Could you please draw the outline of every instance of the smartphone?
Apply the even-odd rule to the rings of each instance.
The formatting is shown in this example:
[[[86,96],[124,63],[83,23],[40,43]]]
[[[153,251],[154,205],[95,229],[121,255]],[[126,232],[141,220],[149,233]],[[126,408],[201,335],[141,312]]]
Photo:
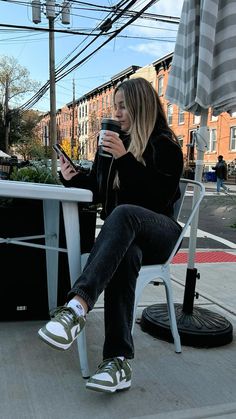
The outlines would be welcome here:
[[[73,168],[74,169],[77,171],[79,170],[79,166],[78,168],[71,159],[63,149],[60,144],[56,143],[58,144],[53,145],[53,149],[56,151],[59,156],[63,156],[70,164]]]

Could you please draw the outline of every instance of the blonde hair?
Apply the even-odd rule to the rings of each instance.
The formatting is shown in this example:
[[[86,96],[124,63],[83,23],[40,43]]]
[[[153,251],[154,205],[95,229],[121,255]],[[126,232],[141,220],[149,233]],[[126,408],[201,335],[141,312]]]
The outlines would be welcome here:
[[[130,151],[136,159],[145,165],[144,160],[142,156],[151,135],[155,127],[170,132],[173,137],[176,138],[174,134],[168,125],[164,110],[157,93],[150,83],[145,78],[133,78],[120,83],[115,89],[114,94],[114,99],[117,92],[122,90],[124,97],[124,104],[129,116],[131,125],[128,133],[130,136],[130,143],[127,151]],[[115,188],[119,186],[118,176],[116,176],[114,183]]]

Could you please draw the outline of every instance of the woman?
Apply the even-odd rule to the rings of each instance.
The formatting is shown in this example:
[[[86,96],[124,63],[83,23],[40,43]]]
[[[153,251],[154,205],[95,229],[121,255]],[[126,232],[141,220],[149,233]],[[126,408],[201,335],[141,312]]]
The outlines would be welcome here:
[[[122,133],[120,138],[111,131],[107,131],[103,141],[103,149],[111,154],[112,158],[96,155],[91,174],[78,173],[61,157],[61,179],[64,185],[92,189],[95,202],[102,203],[102,217],[105,221],[93,247],[83,272],[75,283],[68,296],[68,304],[55,310],[54,317],[39,331],[39,335],[47,344],[60,349],[68,349],[84,326],[86,315],[94,306],[100,294],[104,291],[105,340],[103,350],[103,360],[95,374],[88,381],[86,385],[88,389],[107,392],[130,388],[131,383],[131,368],[128,359],[134,358],[134,349],[131,331],[132,327],[136,280],[142,264],[162,263],[168,258],[181,231],[181,226],[173,219],[173,204],[179,197],[179,181],[183,168],[183,158],[181,149],[174,134],[168,126],[164,112],[157,94],[149,82],[139,77],[122,82],[115,90],[114,97],[115,118],[120,122]]]

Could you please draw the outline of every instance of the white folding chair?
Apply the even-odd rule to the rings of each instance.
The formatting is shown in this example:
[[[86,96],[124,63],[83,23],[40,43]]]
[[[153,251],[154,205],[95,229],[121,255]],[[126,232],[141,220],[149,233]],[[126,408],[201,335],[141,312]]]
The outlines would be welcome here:
[[[170,326],[174,341],[175,350],[176,354],[181,352],[181,345],[177,325],[174,305],[170,269],[170,265],[193,219],[205,194],[205,188],[203,184],[197,181],[188,179],[180,179],[180,187],[181,195],[179,199],[175,204],[174,209],[174,213],[176,220],[179,220],[184,201],[185,196],[189,196],[192,197],[192,206],[187,217],[182,231],[168,259],[164,264],[156,265],[147,265],[142,267],[138,276],[135,294],[135,298],[132,333],[134,327],[136,316],[137,307],[144,289],[151,282],[158,280],[158,282],[162,281],[165,287]],[[78,338],[78,345],[81,371],[84,378],[86,378],[90,376],[89,370],[86,344],[85,327]],[[88,256],[88,254],[82,255],[82,266],[84,266]]]

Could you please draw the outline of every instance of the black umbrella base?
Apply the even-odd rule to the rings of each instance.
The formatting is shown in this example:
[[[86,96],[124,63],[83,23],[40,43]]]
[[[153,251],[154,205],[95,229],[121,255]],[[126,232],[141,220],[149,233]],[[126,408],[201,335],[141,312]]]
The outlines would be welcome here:
[[[180,336],[182,345],[197,347],[213,347],[222,346],[231,343],[233,338],[233,328],[230,322],[225,318],[217,313],[211,312],[210,310],[197,307],[194,307],[191,314],[187,314],[183,312],[183,307],[179,304],[175,304],[176,317],[178,329]],[[140,323],[141,329],[151,335],[169,342],[173,342],[173,338],[171,333],[167,308],[167,304],[155,304],[144,309],[142,315]]]

